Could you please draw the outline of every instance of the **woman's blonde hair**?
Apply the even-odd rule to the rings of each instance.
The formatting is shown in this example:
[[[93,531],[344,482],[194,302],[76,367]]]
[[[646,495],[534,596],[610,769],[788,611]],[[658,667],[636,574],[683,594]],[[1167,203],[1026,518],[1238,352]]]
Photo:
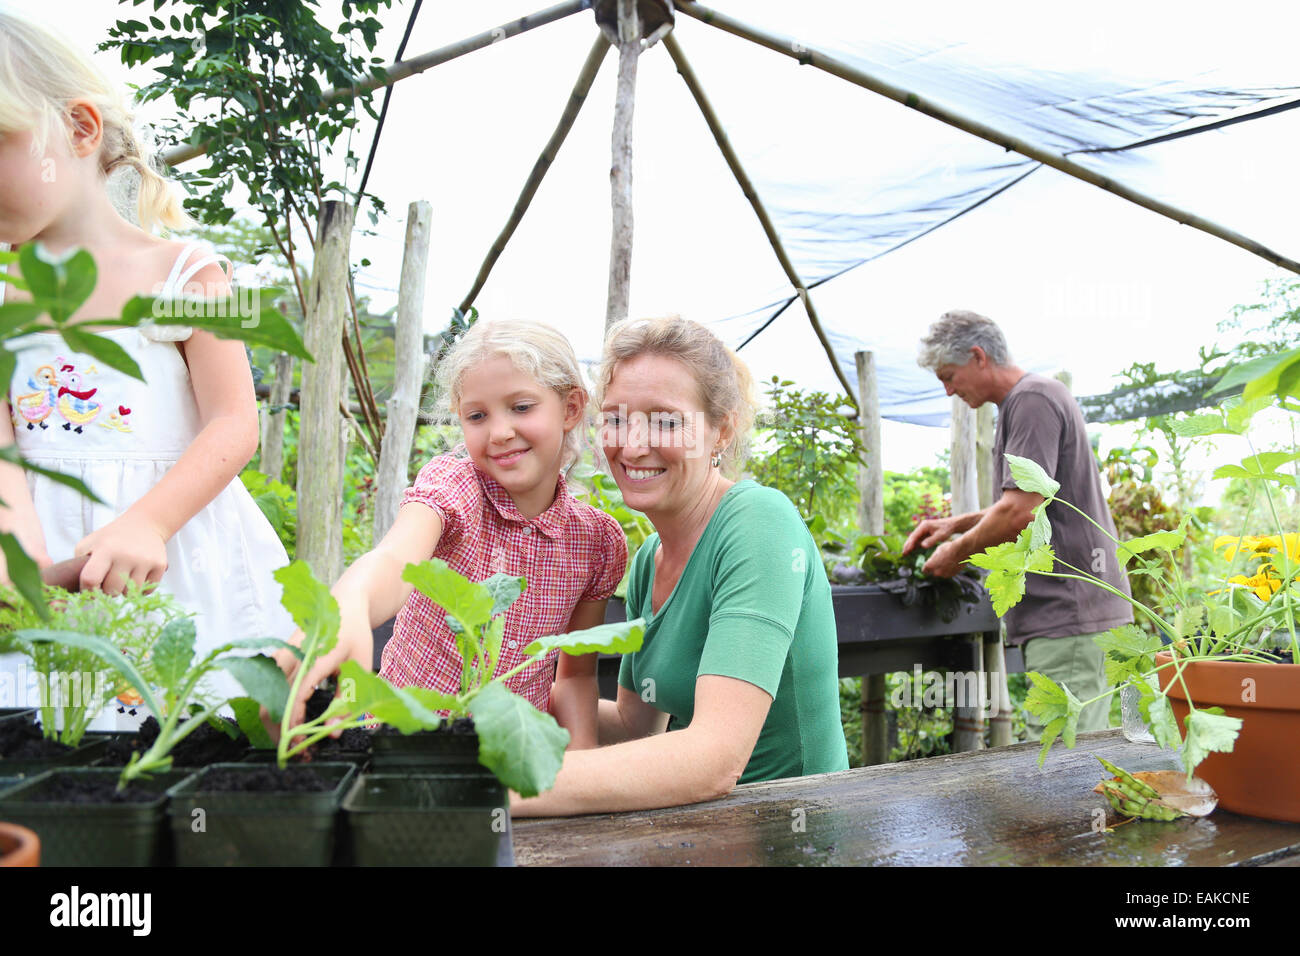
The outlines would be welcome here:
[[[602,359],[595,376],[594,407],[599,408],[618,364],[644,354],[660,355],[677,360],[685,366],[695,380],[704,410],[714,428],[731,425],[733,437],[723,453],[724,468],[730,474],[737,475],[747,458],[748,439],[757,407],[752,376],[744,362],[704,326],[678,315],[651,319],[625,320],[614,325],[607,334]]]
[[[44,153],[48,135],[62,135],[71,144],[68,121],[69,103],[82,98],[94,104],[103,119],[103,139],[97,159],[104,177],[124,166],[134,168],[141,177],[138,201],[140,227],[150,231],[158,224],[175,229],[193,225],[167,180],[155,170],[151,155],[142,147],[132,127],[132,116],[125,101],[87,57],[48,28],[0,8],[0,132],[32,132],[34,152]]]
[[[585,408],[587,391],[578,361],[571,345],[565,336],[552,327],[541,322],[526,320],[487,319],[477,321],[455,344],[438,365],[436,372],[440,410],[453,416],[459,415],[463,377],[469,369],[496,356],[506,357],[516,369],[556,392],[565,401],[572,389],[579,389]],[[576,426],[565,435],[564,454],[566,467],[578,458],[581,446],[580,427]]]

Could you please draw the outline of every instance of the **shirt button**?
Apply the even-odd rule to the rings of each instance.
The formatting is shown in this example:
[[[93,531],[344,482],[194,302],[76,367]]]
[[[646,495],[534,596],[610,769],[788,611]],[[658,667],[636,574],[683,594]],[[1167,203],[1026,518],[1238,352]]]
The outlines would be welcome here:
[[[532,526],[525,526],[522,530],[523,535],[531,535],[533,531]]]
[[[514,649],[518,648],[518,642],[515,640],[510,640],[508,643],[509,648]]]

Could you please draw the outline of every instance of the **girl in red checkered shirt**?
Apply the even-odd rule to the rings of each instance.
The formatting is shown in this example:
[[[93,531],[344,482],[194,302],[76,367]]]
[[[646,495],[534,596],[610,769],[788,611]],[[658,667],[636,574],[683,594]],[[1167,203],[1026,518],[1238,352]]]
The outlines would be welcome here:
[[[332,588],[342,613],[339,640],[332,654],[322,658],[303,684],[308,691],[349,657],[370,668],[373,660],[372,628],[398,614],[391,639],[384,649],[380,674],[397,686],[418,686],[459,694],[463,662],[443,611],[401,578],[405,565],[437,557],[471,580],[480,581],[499,571],[528,579],[525,593],[506,611],[505,638],[496,672],[505,672],[525,660],[524,649],[535,638],[603,624],[606,601],[622,578],[627,560],[626,540],[619,524],[610,516],[574,499],[561,471],[576,455],[588,397],[573,349],[561,334],[542,323],[486,320],[474,324],[439,365],[441,393],[463,427],[464,447],[428,462],[405,493],[394,525],[374,549],[356,561]],[[511,678],[508,687],[554,717],[572,733],[572,749],[596,747],[596,655],[573,657],[556,651]]]

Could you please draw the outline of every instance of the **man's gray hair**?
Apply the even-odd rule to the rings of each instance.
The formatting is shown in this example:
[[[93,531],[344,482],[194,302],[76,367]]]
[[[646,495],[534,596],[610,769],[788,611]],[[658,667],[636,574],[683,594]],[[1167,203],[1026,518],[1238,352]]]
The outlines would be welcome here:
[[[946,365],[965,365],[971,358],[971,348],[979,346],[996,366],[1006,366],[1010,360],[1005,338],[997,325],[986,317],[970,311],[958,310],[945,313],[932,325],[919,346],[918,365],[933,372]]]

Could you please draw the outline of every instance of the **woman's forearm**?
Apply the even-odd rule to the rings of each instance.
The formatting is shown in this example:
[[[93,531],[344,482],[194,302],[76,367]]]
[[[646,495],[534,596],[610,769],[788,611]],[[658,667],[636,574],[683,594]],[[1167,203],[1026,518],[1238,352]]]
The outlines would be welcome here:
[[[568,751],[553,789],[529,800],[512,795],[511,811],[514,816],[553,816],[652,809],[682,805],[720,798],[731,791],[744,768],[737,765],[726,747],[688,728],[668,734],[660,734],[594,750]]]

